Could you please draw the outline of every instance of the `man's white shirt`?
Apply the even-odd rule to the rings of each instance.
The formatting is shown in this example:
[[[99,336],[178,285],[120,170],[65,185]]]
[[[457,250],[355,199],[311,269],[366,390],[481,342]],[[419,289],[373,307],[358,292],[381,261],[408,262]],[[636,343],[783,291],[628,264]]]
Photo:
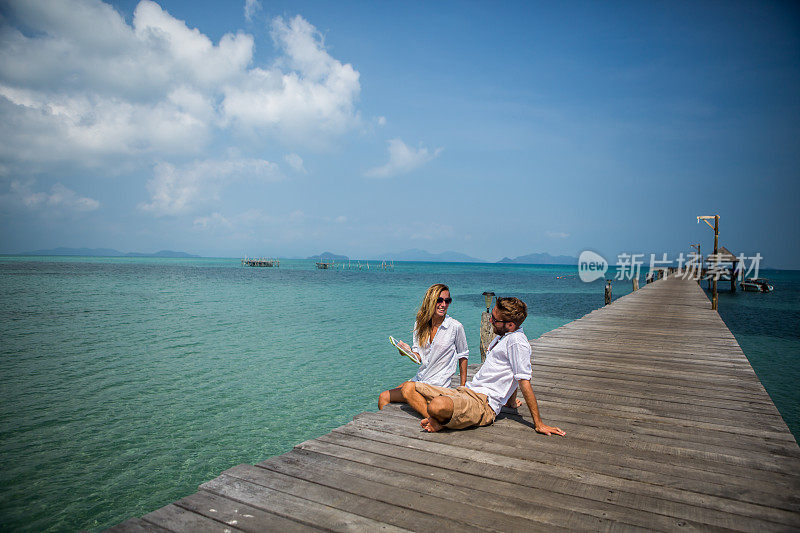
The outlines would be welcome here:
[[[421,382],[436,386],[446,387],[450,385],[451,378],[457,368],[459,359],[468,357],[469,353],[464,329],[461,323],[446,314],[443,322],[439,327],[432,342],[426,346],[422,347],[417,336],[415,323],[413,333],[413,341],[412,350],[421,356],[421,364],[418,372],[410,381]]]
[[[489,405],[497,415],[502,408],[517,388],[519,379],[530,380],[532,375],[531,357],[532,351],[529,342],[521,327],[515,331],[496,337],[489,346],[485,361],[472,380],[466,386],[476,392],[484,394],[488,397]]]

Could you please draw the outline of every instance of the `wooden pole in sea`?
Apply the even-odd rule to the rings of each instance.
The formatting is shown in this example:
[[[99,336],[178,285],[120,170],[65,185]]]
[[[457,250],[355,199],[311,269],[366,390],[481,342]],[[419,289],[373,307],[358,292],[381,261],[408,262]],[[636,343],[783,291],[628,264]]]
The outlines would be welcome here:
[[[612,299],[612,291],[611,280],[606,280],[605,293],[605,305],[609,305],[611,303]]]
[[[633,291],[637,291],[639,288],[639,281],[638,277],[633,277],[632,279],[632,283]]]
[[[486,354],[488,350],[488,347],[494,337],[494,331],[490,320],[492,300],[495,295],[493,292],[486,291],[482,293],[485,299],[486,311],[482,313],[481,317],[480,334],[480,346],[481,364],[485,361]]]

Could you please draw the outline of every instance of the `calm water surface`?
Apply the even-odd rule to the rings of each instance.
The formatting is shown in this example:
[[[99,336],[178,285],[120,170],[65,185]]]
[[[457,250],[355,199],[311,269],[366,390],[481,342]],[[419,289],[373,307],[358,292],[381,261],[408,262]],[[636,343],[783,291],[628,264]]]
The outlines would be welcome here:
[[[472,352],[469,362],[479,362],[478,330],[484,290],[523,298],[531,310],[524,329],[531,339],[603,306],[603,282],[584,284],[574,275],[576,267],[490,264],[396,263],[393,271],[321,271],[310,261],[281,261],[281,268],[242,268],[236,259],[60,258],[7,257],[0,259],[0,447],[4,465],[0,478],[0,530],[53,530],[102,529],[135,515],[141,515],[195,491],[198,485],[236,464],[258,462],[349,421],[356,413],[375,409],[377,393],[410,377],[415,370],[409,360],[394,355],[386,337],[393,335],[408,341],[415,313],[426,287],[439,281],[449,284],[454,301],[449,313],[464,324]],[[774,294],[720,294],[720,313],[736,337],[796,437],[800,432],[800,361],[800,272],[766,272],[775,287]],[[630,292],[630,282],[614,284],[615,298]]]

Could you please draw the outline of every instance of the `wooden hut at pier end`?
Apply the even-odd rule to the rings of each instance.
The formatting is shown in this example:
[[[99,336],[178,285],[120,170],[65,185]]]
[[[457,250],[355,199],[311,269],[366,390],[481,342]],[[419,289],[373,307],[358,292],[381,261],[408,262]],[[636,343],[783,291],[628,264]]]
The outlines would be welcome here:
[[[721,246],[715,258],[714,254],[710,254],[705,258],[706,266],[705,272],[710,276],[707,278],[708,288],[711,289],[711,278],[715,273],[719,273],[718,280],[730,280],[730,291],[735,293],[737,277],[742,271],[737,267],[741,259],[735,255],[724,246]]]

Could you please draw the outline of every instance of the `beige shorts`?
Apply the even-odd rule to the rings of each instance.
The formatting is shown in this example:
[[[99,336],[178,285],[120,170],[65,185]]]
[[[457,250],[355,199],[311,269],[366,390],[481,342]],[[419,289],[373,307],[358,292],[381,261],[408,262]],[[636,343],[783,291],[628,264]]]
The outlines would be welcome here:
[[[447,396],[452,399],[454,406],[453,414],[450,421],[443,425],[451,429],[461,429],[473,426],[485,426],[493,423],[495,414],[489,405],[486,395],[474,392],[466,387],[459,387],[455,389],[430,385],[420,382],[415,382],[415,390],[429,402],[434,398],[440,396]]]

